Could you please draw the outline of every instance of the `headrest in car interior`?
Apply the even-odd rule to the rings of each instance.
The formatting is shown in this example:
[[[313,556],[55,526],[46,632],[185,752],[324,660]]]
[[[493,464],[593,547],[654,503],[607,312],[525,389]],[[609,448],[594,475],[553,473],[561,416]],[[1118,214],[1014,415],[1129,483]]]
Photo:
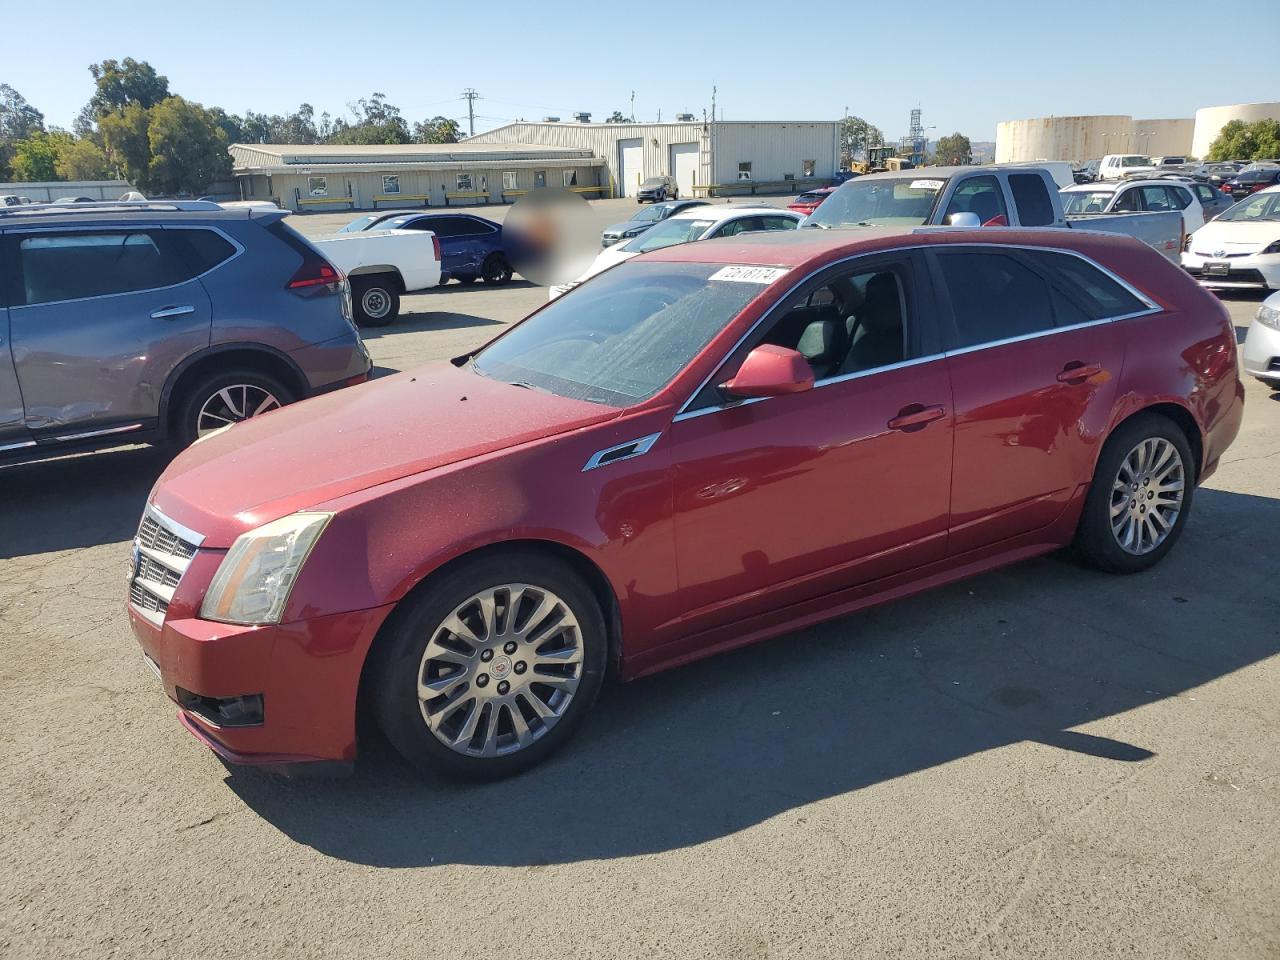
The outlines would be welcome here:
[[[834,319],[818,319],[808,324],[801,335],[797,347],[798,352],[810,362],[827,363],[834,361],[840,350],[843,326]]]

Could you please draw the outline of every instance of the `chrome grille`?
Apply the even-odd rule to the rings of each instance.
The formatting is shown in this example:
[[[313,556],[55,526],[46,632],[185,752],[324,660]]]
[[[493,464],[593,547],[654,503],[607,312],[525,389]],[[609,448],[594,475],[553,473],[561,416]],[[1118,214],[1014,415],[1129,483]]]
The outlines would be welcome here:
[[[203,537],[170,520],[150,505],[144,514],[134,541],[129,572],[129,602],[132,607],[157,626],[163,623],[170,602]]]

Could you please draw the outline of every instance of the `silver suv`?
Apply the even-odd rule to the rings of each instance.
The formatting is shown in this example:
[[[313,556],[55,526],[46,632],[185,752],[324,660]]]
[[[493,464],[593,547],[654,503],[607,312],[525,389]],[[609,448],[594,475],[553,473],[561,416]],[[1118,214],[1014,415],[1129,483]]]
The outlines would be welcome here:
[[[202,201],[146,201],[23,206],[0,209],[0,460],[25,459],[77,447],[170,440],[184,445],[216,429],[312,395],[368,379],[371,360],[351,320],[350,289],[341,273],[284,221],[284,211],[225,207]]]

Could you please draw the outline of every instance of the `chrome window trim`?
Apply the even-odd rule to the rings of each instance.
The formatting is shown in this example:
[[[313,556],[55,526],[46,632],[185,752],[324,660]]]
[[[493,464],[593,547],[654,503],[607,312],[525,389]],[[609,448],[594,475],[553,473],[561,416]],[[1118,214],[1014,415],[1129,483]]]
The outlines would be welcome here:
[[[204,535],[200,534],[181,524],[169,517],[153,504],[149,503],[145,508],[146,512],[151,513],[156,520],[182,539],[190,543],[197,548],[201,547],[205,539]]]
[[[591,456],[582,469],[584,473],[603,466],[608,466],[636,458],[648,453],[661,435],[661,431],[640,438],[613,445],[598,451]],[[630,453],[602,462],[610,454],[629,448],[633,448]]]
[[[955,244],[920,244],[854,254],[818,267],[792,284],[778,299],[727,351],[713,370],[691,393],[677,411],[671,422],[679,422],[722,410],[746,406],[768,398],[757,398],[706,407],[691,411],[689,407],[708,385],[726,360],[800,287],[820,273],[860,259],[916,251],[989,248],[1001,250],[1014,249],[1074,256],[1106,275],[1141,302],[1147,305],[1148,309],[1063,327],[1055,327],[1016,337],[982,343],[834,378],[828,378],[815,383],[815,388],[834,382],[863,377],[916,364],[1083,328],[1137,318],[1161,312],[1163,308],[1105,266],[1079,252],[1058,247],[975,241]],[[1039,229],[1069,229],[1064,227],[1047,227]]]
[[[235,252],[209,269],[191,277],[163,287],[147,287],[136,290],[43,302],[35,304],[11,304],[7,309],[20,310],[72,303],[83,303],[111,298],[172,290],[204,278],[243,255],[246,249],[243,245],[220,229],[212,225],[188,224],[165,225],[148,223],[133,225],[139,230],[209,230],[218,234],[235,248]],[[14,237],[20,241],[19,233],[95,232],[93,228],[83,226],[48,226],[7,231],[5,235]],[[128,227],[98,227],[101,232],[118,232]]]

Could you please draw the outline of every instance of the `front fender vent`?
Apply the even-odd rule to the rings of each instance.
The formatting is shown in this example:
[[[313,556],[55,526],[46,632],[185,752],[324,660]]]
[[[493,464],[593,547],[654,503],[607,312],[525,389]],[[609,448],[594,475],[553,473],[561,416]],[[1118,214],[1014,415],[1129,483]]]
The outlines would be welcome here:
[[[662,433],[655,433],[601,450],[591,456],[583,468],[583,472],[644,455],[651,449]]]

